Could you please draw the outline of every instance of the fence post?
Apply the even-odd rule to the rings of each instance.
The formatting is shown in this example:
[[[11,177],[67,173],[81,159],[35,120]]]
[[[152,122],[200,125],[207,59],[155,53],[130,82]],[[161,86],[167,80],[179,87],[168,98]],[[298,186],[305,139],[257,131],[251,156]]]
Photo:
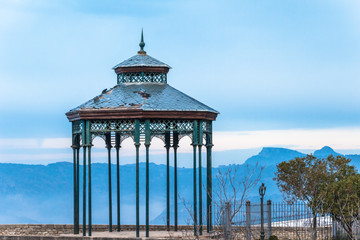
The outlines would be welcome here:
[[[332,228],[332,239],[337,239],[338,237],[337,231],[338,227],[337,229],[337,224],[335,218],[331,216],[332,226],[331,224]]]
[[[247,234],[246,236],[246,240],[251,240],[251,214],[250,201],[246,201],[246,230]]]
[[[225,212],[224,217],[225,217],[224,221],[225,233],[225,240],[230,240],[231,238],[231,207],[229,202],[226,202],[225,205]]]
[[[271,222],[271,218],[272,214],[271,209],[271,200],[268,200],[267,203],[267,236],[268,234],[267,238],[270,239],[271,234],[272,236]]]

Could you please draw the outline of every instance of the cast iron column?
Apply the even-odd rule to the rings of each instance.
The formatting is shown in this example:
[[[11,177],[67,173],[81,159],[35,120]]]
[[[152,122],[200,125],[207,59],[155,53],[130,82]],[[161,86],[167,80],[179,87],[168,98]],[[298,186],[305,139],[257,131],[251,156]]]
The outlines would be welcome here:
[[[86,236],[86,146],[83,146],[83,236]]]
[[[145,139],[146,157],[146,237],[149,237],[149,148],[151,139],[150,132],[150,122],[151,121],[147,120],[145,122]]]
[[[75,136],[73,136],[73,143],[71,147],[72,147],[73,151],[73,174],[74,180],[73,178],[74,184],[74,224],[74,234],[78,234],[78,222],[77,224],[78,215],[77,217],[78,212],[77,207],[77,191],[78,193],[77,184],[78,186],[77,179],[78,179],[77,174],[77,149],[79,148],[77,142],[77,137]]]
[[[109,187],[108,191],[109,195],[109,232],[112,232],[112,193],[111,176],[111,147],[112,149],[111,140],[111,133],[107,133],[106,136],[106,147],[108,151],[108,187]]]
[[[83,121],[82,141],[83,147],[83,236],[86,236],[86,144],[87,146],[86,137],[86,132],[85,121]]]
[[[86,121],[86,141],[88,149],[88,212],[89,210],[88,219],[88,233],[90,237],[92,233],[92,208],[91,201],[92,203],[91,192],[91,151],[92,143],[91,130],[90,121]]]
[[[202,166],[201,161],[202,161],[201,156],[201,146],[199,143],[198,148],[198,155],[199,161],[198,159],[199,165],[199,235],[202,235],[202,223],[203,225],[202,218],[202,178],[202,169],[201,171]]]
[[[140,220],[139,215],[139,156],[140,138],[140,122],[137,118],[135,121],[135,132],[134,136],[136,151],[136,237],[139,237],[139,232],[140,228],[139,221]]]
[[[194,229],[194,235],[197,236],[197,194],[196,187],[197,189],[196,180],[196,150],[198,139],[198,129],[197,120],[194,120],[193,125],[193,144],[192,142],[193,150],[193,211]]]
[[[88,150],[88,206],[89,204],[88,209],[89,212],[88,217],[88,231],[90,237],[92,234],[92,206],[91,201],[92,203],[91,186],[91,146],[89,143]]]
[[[212,158],[211,153],[213,145],[212,144],[212,138],[211,134],[207,134],[206,136],[206,140],[207,160],[207,231],[208,233],[212,231]]]
[[[177,187],[177,151],[179,139],[178,137],[178,133],[174,131],[173,135],[173,139],[174,157],[174,230],[177,231],[178,231],[178,206],[177,202],[178,198]]]
[[[170,141],[170,132],[166,132],[165,135],[165,142],[166,154],[167,178],[167,192],[166,190],[167,196],[166,200],[167,210],[167,220],[166,218],[167,226],[167,231],[170,231],[170,178],[169,159]]]
[[[202,219],[203,221],[202,216],[202,161],[201,155],[202,139],[202,131],[203,133],[202,125],[202,121],[199,121],[199,125],[198,132],[199,132],[198,139],[198,158],[199,166],[199,235],[202,235]]]
[[[78,147],[76,152],[77,158],[76,156],[77,160],[76,166],[77,165],[76,169],[77,173],[77,183],[76,190],[77,188],[76,199],[76,230],[77,230],[76,234],[79,234],[80,213],[80,191],[79,193],[80,185],[80,162],[80,138],[79,136],[78,143]]]
[[[115,135],[115,144],[116,154],[117,172],[117,230],[119,233],[120,229],[120,172],[119,151],[120,147],[121,149],[120,140],[120,135],[121,134],[117,133]]]

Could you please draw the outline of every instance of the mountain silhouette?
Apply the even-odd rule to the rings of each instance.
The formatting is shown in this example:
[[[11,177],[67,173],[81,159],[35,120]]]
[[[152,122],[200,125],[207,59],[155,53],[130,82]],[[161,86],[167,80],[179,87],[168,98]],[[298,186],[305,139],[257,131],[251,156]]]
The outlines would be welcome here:
[[[297,151],[284,148],[264,147],[259,154],[249,158],[244,164],[248,164],[253,165],[257,163],[260,165],[264,165],[268,166],[271,165],[275,165],[283,161],[286,161],[292,159],[296,157],[302,157],[307,155]]]
[[[54,164],[44,165],[35,165],[0,163],[0,224],[25,223],[46,223],[50,224],[63,223],[72,223],[73,219],[73,164],[68,162],[59,162]],[[303,153],[285,148],[264,147],[257,155],[251,157],[243,164],[213,167],[213,185],[217,183],[216,176],[219,171],[223,171],[229,168],[238,168],[238,174],[235,180],[239,182],[247,173],[248,168],[253,169],[257,164],[264,167],[259,184],[248,194],[248,201],[259,201],[258,188],[262,181],[267,187],[265,199],[270,199],[275,202],[282,201],[282,196],[273,180],[276,169],[276,164],[298,157],[307,156]],[[93,163],[92,168],[92,178],[93,224],[106,224],[108,220],[108,165],[104,163]],[[150,163],[150,218],[152,224],[164,224],[166,213],[166,166]],[[121,210],[122,224],[135,224],[135,164],[129,164],[120,166]],[[192,205],[193,168],[178,168],[178,194]],[[145,163],[140,163],[140,211],[141,224],[144,224],[145,214]],[[114,223],[116,218],[116,166],[112,165],[112,190]],[[179,224],[186,224],[189,218],[189,214],[181,200],[179,198]],[[335,156],[340,155],[328,146],[314,152],[317,157],[327,157],[330,153]],[[360,169],[360,155],[353,154],[344,156],[352,159],[351,164]],[[173,204],[173,175],[174,169],[170,166],[170,175],[171,183],[170,188],[171,204]],[[206,183],[206,169],[203,169],[202,183]],[[206,207],[205,189],[204,192],[203,207]],[[82,165],[80,171],[80,179],[82,179]],[[173,222],[173,208],[170,213]],[[82,194],[82,184],[80,184],[80,191]]]
[[[337,156],[343,156],[343,155],[336,152],[330,147],[329,146],[325,146],[319,150],[316,150],[313,155],[318,158],[326,158],[330,155],[332,155],[336,157]]]

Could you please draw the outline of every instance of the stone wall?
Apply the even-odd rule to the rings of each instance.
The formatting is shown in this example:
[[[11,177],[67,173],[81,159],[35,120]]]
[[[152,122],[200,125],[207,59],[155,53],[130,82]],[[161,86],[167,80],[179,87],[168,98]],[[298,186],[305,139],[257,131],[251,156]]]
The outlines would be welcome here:
[[[73,224],[5,224],[0,226],[0,236],[59,236],[62,234],[73,234]],[[108,231],[108,225],[92,225],[92,231],[97,232],[103,232]],[[162,225],[150,225],[150,231],[166,231],[166,226]],[[121,225],[121,231],[135,231],[135,225]],[[184,226],[182,225],[177,227],[179,231],[185,230],[192,231],[194,226]],[[141,231],[145,231],[145,226],[141,224],[140,229]],[[116,231],[116,225],[113,225],[113,231]],[[80,233],[82,233],[82,225],[80,225]],[[204,231],[206,231],[206,227],[204,227]],[[173,230],[173,228],[170,229]],[[5,238],[0,238],[1,239]]]

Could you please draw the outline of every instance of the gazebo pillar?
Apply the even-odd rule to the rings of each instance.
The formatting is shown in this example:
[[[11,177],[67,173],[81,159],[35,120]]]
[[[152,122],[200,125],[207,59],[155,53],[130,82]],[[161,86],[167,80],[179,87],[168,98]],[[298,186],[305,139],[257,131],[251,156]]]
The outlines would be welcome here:
[[[135,122],[135,127],[134,136],[136,151],[136,237],[139,237],[140,227],[139,205],[139,158],[140,138],[140,123],[139,119],[136,119]]]
[[[83,153],[83,236],[86,236],[86,196],[86,158],[87,138],[86,129],[85,125],[86,121],[83,121],[82,141]]]
[[[199,126],[198,133],[199,131],[198,138],[198,150],[199,174],[199,235],[202,235],[202,230],[203,225],[202,218],[202,196],[202,161],[201,154],[203,129],[202,128],[202,121],[199,121]]]
[[[74,234],[78,234],[79,232],[79,206],[79,193],[78,195],[79,187],[79,178],[78,176],[79,172],[78,168],[79,166],[78,161],[79,163],[79,151],[80,145],[78,136],[74,135],[76,136],[73,136],[73,143],[71,147],[72,147],[73,151],[73,172],[74,180],[73,178],[74,184]]]
[[[85,135],[83,139],[85,139],[84,142],[85,142],[84,149],[84,177],[83,175],[84,187],[85,191],[84,192],[84,210],[85,212],[83,216],[84,216],[84,223],[83,230],[85,233],[84,237],[85,236],[86,234],[86,219],[85,221],[86,213],[86,206],[85,202],[86,194],[86,149],[87,147],[88,163],[88,233],[90,237],[92,233],[92,212],[91,183],[91,153],[92,141],[92,137],[90,129],[91,127],[90,122],[91,121],[87,120],[83,123],[85,123],[85,127],[84,131]]]
[[[106,146],[108,153],[108,188],[109,198],[109,232],[112,232],[112,195],[111,172],[111,147],[112,149],[111,140],[111,133],[106,133],[105,137],[106,139]]]
[[[149,237],[149,149],[151,140],[150,129],[150,122],[151,121],[147,120],[145,122],[145,139],[146,157],[146,230],[146,237]]]
[[[166,132],[165,133],[165,139],[166,157],[166,172],[166,185],[167,187],[166,192],[167,196],[166,194],[167,217],[166,219],[167,227],[167,231],[170,231],[170,171],[169,167],[170,169],[169,163],[170,165],[170,153],[169,155],[170,147],[170,132],[168,131]]]
[[[174,231],[178,231],[178,206],[177,199],[178,201],[177,184],[177,150],[179,141],[179,137],[178,132],[174,131],[173,134],[173,140],[174,158]]]
[[[115,136],[115,143],[116,155],[116,159],[117,181],[117,230],[118,232],[121,230],[120,223],[120,166],[119,155],[119,151],[121,147],[120,138],[120,133],[116,133]]]
[[[76,150],[76,157],[77,161],[76,166],[77,176],[76,185],[77,183],[76,190],[77,188],[76,197],[76,231],[77,233],[75,234],[79,234],[80,212],[80,191],[79,193],[80,185],[80,139],[79,137],[78,143],[78,147]]]
[[[77,177],[76,184],[77,185],[76,188],[77,192],[76,193],[76,234],[79,234],[80,212],[80,191],[79,193],[80,185],[80,138],[78,135],[78,146],[76,150],[76,160],[77,158],[76,168],[77,174],[76,172]]]
[[[91,146],[93,145],[89,144],[88,149],[88,212],[89,210],[88,219],[88,233],[90,237],[92,234],[92,202],[91,185]]]
[[[196,149],[198,142],[198,121],[196,120],[194,120],[193,125],[193,137],[192,141],[193,151],[193,212],[194,230],[194,234],[196,237],[198,233],[197,232],[197,187],[196,182],[197,184],[196,173]]]
[[[206,139],[207,159],[207,231],[208,233],[212,231],[212,154],[212,146],[213,148],[212,139],[212,132],[207,134],[206,135]]]

